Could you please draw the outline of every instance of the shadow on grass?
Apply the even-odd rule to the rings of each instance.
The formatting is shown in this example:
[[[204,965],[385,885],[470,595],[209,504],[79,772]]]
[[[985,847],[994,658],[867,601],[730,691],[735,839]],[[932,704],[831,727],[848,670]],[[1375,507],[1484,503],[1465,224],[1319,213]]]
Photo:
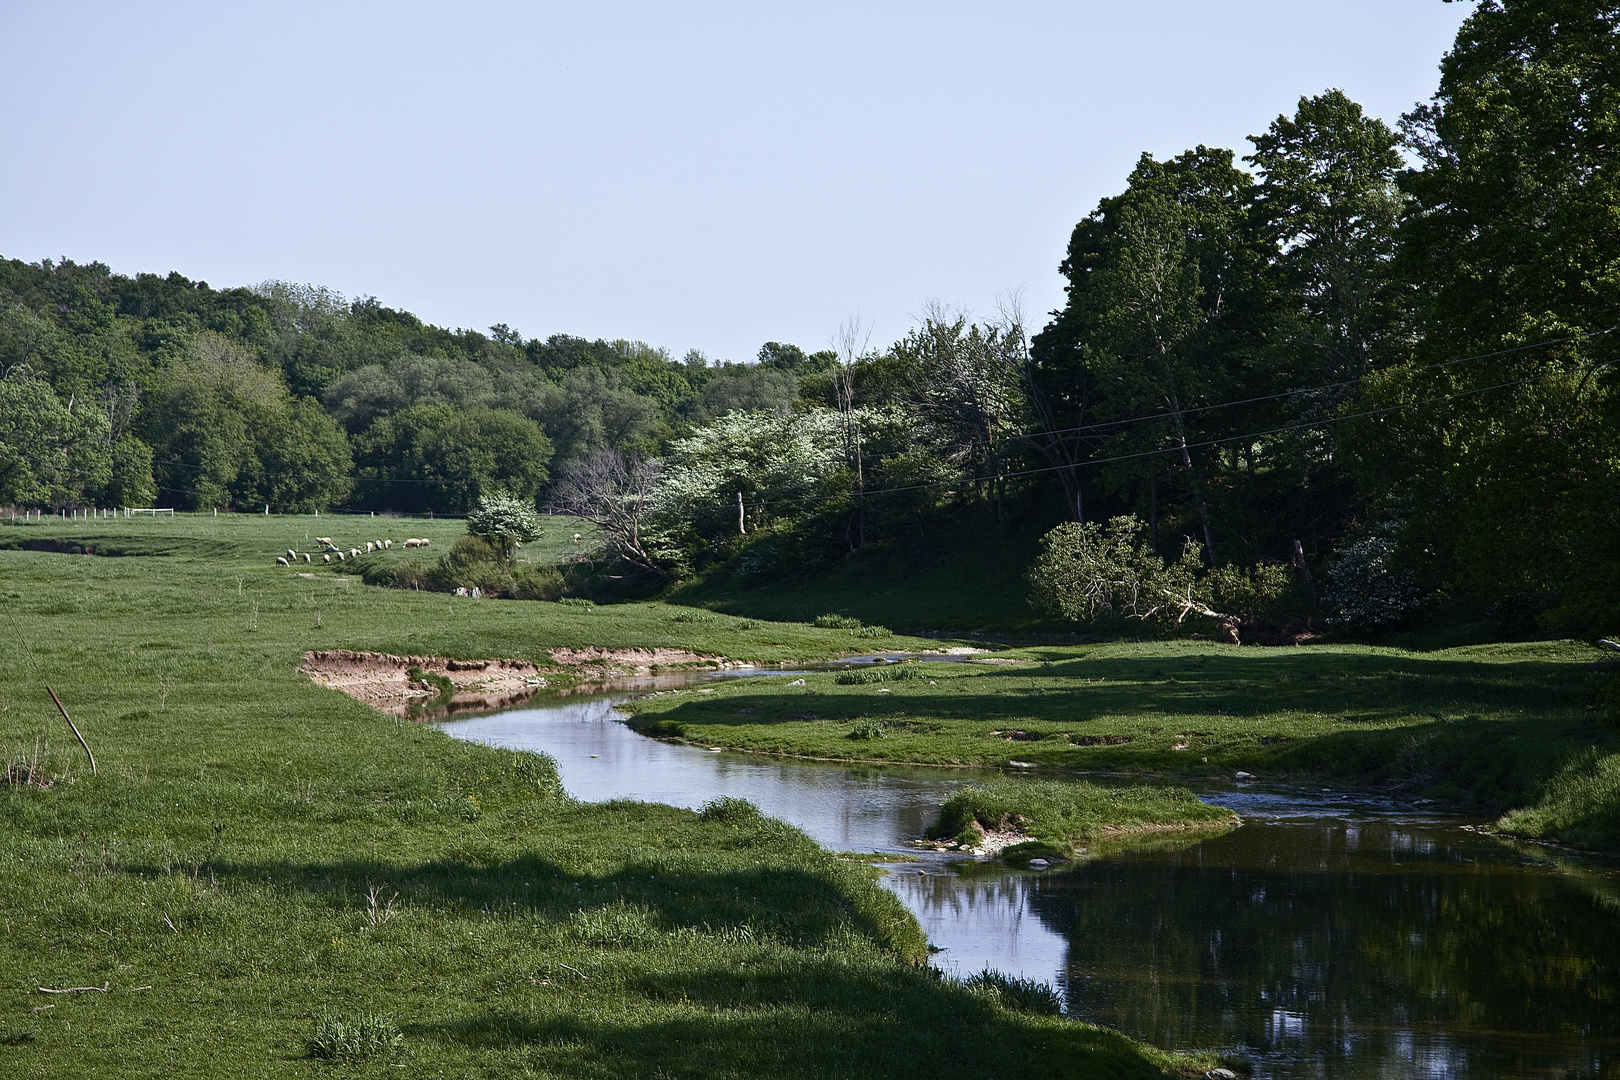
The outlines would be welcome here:
[[[1014,717],[1083,722],[1109,716],[1205,714],[1225,718],[1257,717],[1290,712],[1324,715],[1346,722],[1379,723],[1438,713],[1437,719],[1461,718],[1470,713],[1533,710],[1541,715],[1580,708],[1583,696],[1570,664],[1538,663],[1503,664],[1337,655],[1281,650],[1253,657],[1218,654],[1182,658],[1084,659],[953,676],[955,671],[938,671],[938,686],[923,694],[904,693],[918,684],[893,683],[894,696],[879,696],[875,685],[867,693],[733,694],[713,699],[692,699],[648,715],[679,722],[747,726],[813,718],[923,714],[943,719],[996,721]]]
[[[415,1029],[411,1035],[478,1048],[534,1047],[542,1065],[571,1076],[636,1076],[655,1063],[659,1077],[755,1076],[881,1076],[886,1077],[1009,1076],[1155,1077],[1165,1075],[1138,1047],[1117,1033],[1058,1021],[1035,1021],[997,1010],[958,987],[929,980],[922,974],[858,977],[832,966],[810,964],[789,975],[752,977],[709,968],[657,987],[636,987],[682,1007],[683,1015],[636,1023],[635,1019],[530,1016],[496,1010],[447,1024]]]
[[[1049,766],[1181,772],[1231,768],[1385,781],[1408,791],[1441,788],[1444,795],[1499,809],[1522,803],[1583,747],[1617,742],[1592,723],[1582,669],[1571,664],[1533,660],[1502,662],[1291,650],[1190,650],[1149,657],[1093,656],[964,674],[941,666],[927,671],[935,685],[911,679],[852,690],[812,685],[800,693],[742,688],[720,696],[685,699],[636,714],[631,724],[648,734],[678,736],[699,728],[696,738],[813,755],[994,763],[1009,755]],[[858,720],[883,723],[890,738],[882,743],[854,740],[839,726]],[[767,734],[775,726],[789,724],[778,740]],[[831,721],[817,729],[805,721]]]
[[[381,881],[417,919],[406,930],[419,963],[443,963],[438,980],[475,979],[481,1002],[491,990],[502,995],[497,1005],[467,1003],[465,1015],[401,1026],[408,1040],[503,1054],[518,1052],[529,1066],[575,1077],[653,1075],[677,1077],[826,1076],[920,1077],[1037,1076],[1142,1077],[1163,1075],[1158,1055],[1113,1032],[1012,1012],[896,952],[924,956],[916,926],[897,899],[852,865],[802,869],[776,863],[737,867],[735,855],[771,835],[771,821],[730,830],[711,824],[712,860],[733,866],[698,870],[648,859],[597,876],[572,872],[561,862],[534,853],[501,860],[449,859],[412,865],[363,860],[310,863],[219,864],[213,871],[221,885],[264,883],[313,895],[339,913],[365,920],[367,889]],[[509,950],[486,960],[465,958],[460,927],[493,919],[515,928]],[[421,936],[424,915],[439,929],[432,944]],[[860,947],[852,934],[889,949]]]

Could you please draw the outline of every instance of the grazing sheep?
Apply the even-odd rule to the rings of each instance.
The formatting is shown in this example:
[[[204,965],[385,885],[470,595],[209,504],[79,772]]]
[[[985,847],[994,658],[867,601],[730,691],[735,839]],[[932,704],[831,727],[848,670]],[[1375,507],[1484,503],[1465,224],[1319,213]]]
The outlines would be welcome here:
[[[351,548],[348,554],[352,557],[358,557],[361,553],[360,549],[356,548]]]
[[[306,564],[311,563],[312,559],[310,553],[304,553],[302,557]]]
[[[287,549],[287,558],[290,560],[296,560],[297,556],[296,550],[291,549]]]
[[[426,548],[430,546],[431,542],[429,538],[421,538],[419,542],[419,547]]]
[[[290,566],[289,560],[283,556],[277,556],[275,561],[278,566],[286,567]]]
[[[328,549],[335,549],[336,546],[330,537],[316,537],[315,539],[317,543]]]
[[[385,549],[391,549],[392,545],[392,539],[386,539],[381,543]]]
[[[331,561],[331,556],[328,552],[328,554],[323,554],[323,561],[329,564]]]
[[[380,540],[375,541],[375,546],[377,550],[382,550],[384,547],[384,541]]]
[[[345,554],[341,551],[336,551],[335,553],[337,557],[339,562],[345,561]]]
[[[366,542],[365,551],[368,554],[373,553],[374,549],[373,542]]]
[[[429,541],[424,538],[408,538],[403,541],[403,546],[407,548],[413,548],[428,547]]]

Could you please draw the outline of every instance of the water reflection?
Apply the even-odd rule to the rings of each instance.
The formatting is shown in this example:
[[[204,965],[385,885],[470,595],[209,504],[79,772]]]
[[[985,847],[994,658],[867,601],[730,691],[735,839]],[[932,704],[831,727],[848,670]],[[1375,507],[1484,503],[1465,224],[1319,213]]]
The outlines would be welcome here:
[[[1169,1049],[1222,1047],[1251,1053],[1258,1077],[1334,1079],[1398,1077],[1620,1077],[1620,880],[1611,864],[1550,859],[1539,849],[1518,850],[1467,831],[1470,823],[1359,795],[1218,784],[1200,794],[1243,814],[1245,826],[1225,836],[1118,851],[1069,868],[1033,875],[941,856],[892,864],[887,883],[922,922],[942,968],[965,976],[987,966],[1060,984],[1073,1013]],[[567,789],[581,799],[635,798],[693,807],[722,794],[746,798],[836,850],[901,851],[931,820],[941,800],[981,774],[954,770],[861,768],[719,753],[642,738],[623,725],[613,707],[639,685],[442,725],[460,738],[547,751],[558,759]]]
[[[557,760],[566,790],[585,802],[627,798],[695,808],[718,796],[747,798],[766,813],[794,823],[822,845],[837,850],[870,851],[905,850],[907,840],[920,836],[946,797],[983,774],[966,770],[857,767],[706,751],[638,736],[625,725],[613,706],[626,695],[613,693],[441,724],[454,735],[494,745],[545,750]]]
[[[1620,927],[1596,899],[1540,863],[1444,823],[1315,820],[1248,825],[1180,852],[1124,853],[1039,879],[1028,906],[1068,943],[1061,978],[1073,1011],[1167,1047],[1232,1046],[1258,1052],[1265,1075],[1296,1077],[1437,1076],[1606,1076],[1620,1067]]]

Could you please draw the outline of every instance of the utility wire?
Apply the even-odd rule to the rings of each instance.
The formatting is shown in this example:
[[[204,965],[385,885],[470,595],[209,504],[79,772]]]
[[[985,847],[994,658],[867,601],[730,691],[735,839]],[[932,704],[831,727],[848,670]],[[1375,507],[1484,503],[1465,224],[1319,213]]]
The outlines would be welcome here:
[[[1546,372],[1523,379],[1429,398],[1384,409],[1327,418],[1306,423],[1285,425],[1252,433],[1222,437],[1188,444],[1188,450],[1330,424],[1410,407],[1533,382],[1557,373]],[[1180,451],[1178,446],[1086,460],[1069,465],[1052,466],[891,488],[869,490],[862,494],[875,495],[1026,476],[1133,459]],[[1478,360],[1505,356],[1554,345],[1587,340],[1613,333],[1615,326],[1409,368],[1382,369],[1391,373],[1414,374]],[[1180,410],[1182,415],[1206,412],[1217,409],[1281,399],[1354,385],[1364,381],[1365,376],[1333,383],[1321,384],[1273,394],[1188,407]],[[1125,428],[1133,425],[1174,415],[1170,410],[1072,427],[1023,433],[1009,437],[1026,442],[1046,436]],[[484,482],[475,480],[395,478],[354,475],[343,478],[357,482],[461,486]],[[770,503],[827,501],[845,496],[808,496],[774,499]],[[154,461],[155,465],[201,470],[207,467],[176,461]],[[734,502],[707,504],[687,504],[693,508],[731,508]],[[198,494],[193,489],[158,488],[175,493]],[[755,502],[744,505],[759,508],[769,503]],[[821,464],[836,462],[839,458],[827,458]]]

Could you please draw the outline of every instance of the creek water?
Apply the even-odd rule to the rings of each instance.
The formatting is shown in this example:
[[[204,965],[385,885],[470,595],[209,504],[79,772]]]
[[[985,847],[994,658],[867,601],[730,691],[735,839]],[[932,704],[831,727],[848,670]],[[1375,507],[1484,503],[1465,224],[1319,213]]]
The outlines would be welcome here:
[[[887,865],[886,883],[919,919],[944,970],[965,976],[987,967],[1054,983],[1064,992],[1070,1014],[1168,1049],[1218,1048],[1248,1056],[1256,1076],[1293,1080],[1366,1080],[1402,1077],[1620,1077],[1620,867],[1611,861],[1569,858],[1507,845],[1472,831],[1480,822],[1375,798],[1323,790],[1218,783],[1198,789],[1202,798],[1235,809],[1245,824],[1227,835],[1191,842],[1144,844],[1036,873],[935,852]],[[744,797],[832,849],[919,854],[912,846],[949,794],[988,775],[972,770],[845,766],[718,752],[644,738],[627,727],[615,706],[642,693],[695,681],[688,676],[630,680],[493,714],[441,723],[452,735],[495,745],[544,751],[558,761],[566,790],[583,801],[630,798],[694,807],[719,796]]]

